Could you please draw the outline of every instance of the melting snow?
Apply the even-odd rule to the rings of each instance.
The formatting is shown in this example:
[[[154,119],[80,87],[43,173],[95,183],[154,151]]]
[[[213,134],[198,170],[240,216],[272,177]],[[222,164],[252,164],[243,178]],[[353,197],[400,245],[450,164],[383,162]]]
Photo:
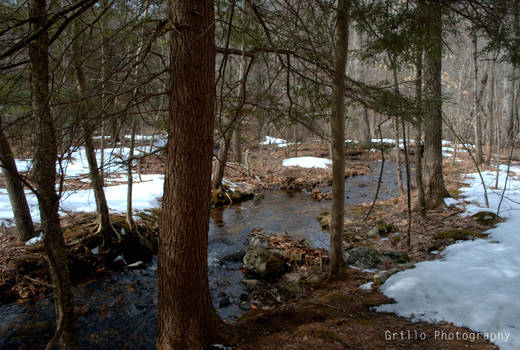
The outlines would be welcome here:
[[[26,246],[30,246],[43,241],[43,233],[40,233],[39,235],[32,238],[28,240],[25,244]]]
[[[296,158],[290,158],[283,160],[283,166],[296,166],[304,168],[319,168],[326,169],[328,165],[332,165],[332,161],[328,159],[312,157],[298,157]]]
[[[373,283],[374,282],[370,282],[363,284],[359,286],[360,289],[365,290],[371,290]]]
[[[286,140],[278,138],[267,136],[266,136],[263,142],[259,143],[261,145],[276,145],[279,147],[286,147],[290,145],[292,145],[295,143],[288,143]]]
[[[132,200],[134,209],[145,209],[159,206],[157,198],[162,196],[163,188],[163,174],[141,175],[142,182],[136,173],[134,179]],[[61,212],[70,211],[94,212],[96,208],[94,195],[92,190],[67,191],[65,187],[60,203]],[[62,163],[67,178],[79,177],[88,175],[89,169],[84,148],[82,147],[72,153],[70,158]],[[128,157],[129,148],[106,148],[105,153],[105,173],[114,173],[126,171],[126,166],[122,161]],[[105,187],[105,193],[111,212],[126,212],[127,184]],[[0,189],[0,221],[7,221],[12,220],[13,214],[6,189]],[[30,191],[26,191],[26,195],[33,221],[40,222],[37,198]],[[30,160],[17,160],[16,163],[19,171],[29,170],[32,164]],[[111,180],[107,179],[107,183],[118,180],[126,181],[126,176],[121,176]],[[101,155],[98,149],[96,153],[99,163]],[[82,182],[90,182],[86,176]],[[140,151],[136,149],[134,153],[139,154]]]
[[[505,195],[499,215],[507,220],[488,230],[489,239],[460,242],[447,247],[441,254],[444,259],[419,263],[414,270],[407,270],[393,275],[382,285],[381,290],[387,296],[395,299],[398,303],[379,306],[376,310],[386,312],[394,312],[399,315],[432,322],[446,321],[486,334],[490,340],[505,350],[520,349],[520,299],[517,294],[520,289],[520,218],[520,180],[509,178]],[[465,216],[483,210],[490,210],[496,212],[505,180],[505,173],[500,177],[499,188],[491,191],[490,186],[494,185],[496,172],[484,172],[483,176],[488,189],[490,208],[485,208],[482,185],[477,174],[471,174],[466,183],[470,186],[460,189],[466,200],[474,203],[467,206]]]

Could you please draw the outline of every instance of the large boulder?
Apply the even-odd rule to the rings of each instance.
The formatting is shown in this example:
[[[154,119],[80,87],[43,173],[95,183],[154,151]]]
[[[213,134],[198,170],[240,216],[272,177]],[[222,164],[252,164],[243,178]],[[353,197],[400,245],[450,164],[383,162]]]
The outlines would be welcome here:
[[[350,266],[351,265],[361,269],[370,269],[379,267],[386,264],[400,264],[409,262],[410,260],[407,254],[402,252],[389,250],[381,251],[368,247],[357,247],[344,251],[343,258],[346,264]]]
[[[288,267],[283,253],[280,249],[269,248],[269,244],[267,240],[260,237],[253,237],[250,242],[246,253],[243,259],[244,266],[248,273],[263,278],[274,278],[279,276],[286,272]]]

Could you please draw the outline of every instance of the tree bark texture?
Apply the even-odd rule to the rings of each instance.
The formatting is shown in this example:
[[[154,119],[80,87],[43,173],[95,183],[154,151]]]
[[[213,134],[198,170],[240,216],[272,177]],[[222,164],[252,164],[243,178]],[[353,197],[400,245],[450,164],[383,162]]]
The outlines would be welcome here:
[[[59,336],[61,349],[74,350],[78,348],[76,326],[73,304],[73,296],[67,260],[65,245],[58,215],[59,199],[55,189],[57,149],[54,124],[49,105],[48,40],[47,30],[43,30],[41,35],[30,44],[29,49],[31,93],[33,118],[37,123],[33,177],[39,204],[44,247],[48,258],[53,285],[56,311],[57,315],[57,332],[48,344],[48,348],[53,349],[53,344]],[[47,18],[46,0],[30,0],[29,5],[30,26],[31,32],[39,30],[45,26]]]
[[[77,87],[80,98],[79,107],[80,118],[84,134],[84,143],[86,156],[89,167],[89,174],[96,204],[97,214],[98,233],[101,233],[113,239],[118,236],[110,221],[109,210],[104,190],[104,184],[101,172],[97,162],[94,144],[92,139],[93,129],[88,114],[89,109],[87,103],[87,84],[82,64],[81,33],[80,23],[77,19],[74,23],[74,29],[75,39],[72,44],[72,61],[77,81]]]
[[[2,123],[2,119],[0,116],[0,165],[5,181],[8,194],[14,217],[16,228],[16,233],[17,239],[21,242],[25,242],[35,236],[35,232],[32,219],[26,197],[24,191],[24,187],[17,169],[15,161],[7,136],[4,131]]]
[[[480,102],[482,94],[481,94],[479,99],[478,86],[478,39],[476,31],[474,29],[473,33],[473,45],[474,53],[473,51],[474,67],[474,85],[475,83],[474,92],[474,134],[476,149],[476,159],[478,164],[482,164],[483,160],[482,123],[481,119],[481,109],[480,111],[481,102]],[[483,83],[482,87],[482,91],[484,90],[485,84]],[[486,75],[486,81],[487,79],[487,73]]]
[[[159,329],[157,349],[203,349],[213,342],[214,336],[222,324],[213,307],[209,292],[207,266],[207,252],[210,206],[210,187],[214,124],[215,84],[214,3],[210,0],[200,1],[172,0],[170,4],[171,10],[171,33],[170,104],[169,126],[163,207],[158,263],[158,285]]]
[[[430,16],[426,19],[428,27],[428,36],[425,47],[424,92],[426,98],[423,104],[425,109],[424,130],[424,166],[423,170],[425,190],[425,199],[427,208],[434,208],[442,205],[444,197],[449,195],[445,187],[443,175],[442,156],[442,89],[441,85],[442,63],[442,5],[433,1],[429,1],[425,4]]]
[[[360,140],[363,144],[368,146],[371,141],[371,134],[369,118],[368,114],[368,110],[364,105],[360,105],[358,109],[358,126],[359,136]],[[359,64],[359,76],[360,82],[364,83],[366,80],[366,75],[365,64],[360,61]],[[357,31],[358,40],[360,49],[363,50],[363,34],[361,31]]]
[[[224,175],[225,169],[227,162],[228,153],[230,145],[231,138],[227,135],[223,135],[220,144],[217,156],[215,171],[214,170],[213,177],[212,185],[214,188],[218,188],[221,186]]]
[[[330,274],[337,274],[344,263],[342,255],[342,244],[344,233],[345,168],[344,142],[345,126],[345,99],[344,95],[348,45],[349,27],[349,16],[350,0],[338,0],[338,5],[337,22],[335,36],[335,63],[332,88],[333,96],[331,122],[330,122],[332,137],[332,163],[333,171],[331,220],[330,254]]]
[[[425,198],[422,165],[423,156],[422,151],[422,79],[422,54],[422,48],[418,54],[416,66],[416,98],[417,108],[419,112],[419,115],[416,122],[415,149],[415,176],[417,191],[417,206],[416,208],[420,213],[424,217],[426,209]]]

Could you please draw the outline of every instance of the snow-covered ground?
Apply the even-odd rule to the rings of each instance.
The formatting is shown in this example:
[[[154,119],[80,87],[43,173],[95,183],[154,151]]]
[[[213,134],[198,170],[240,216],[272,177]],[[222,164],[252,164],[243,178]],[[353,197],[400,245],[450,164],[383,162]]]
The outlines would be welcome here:
[[[442,253],[442,260],[424,262],[417,264],[415,269],[403,271],[390,277],[379,289],[386,295],[394,299],[398,303],[379,306],[378,311],[391,312],[418,320],[433,322],[445,321],[477,331],[504,350],[520,350],[520,220],[520,179],[509,177],[505,194],[499,215],[507,220],[488,230],[489,238],[456,243],[446,248]],[[482,210],[488,210],[496,212],[506,177],[505,172],[501,173],[498,189],[490,189],[495,183],[496,172],[484,172],[483,176],[489,193],[490,208],[485,208],[482,185],[477,174],[470,174],[465,182],[469,185],[461,189],[464,200],[473,202],[466,207],[465,215],[470,215]],[[520,167],[513,167],[512,171],[520,175]],[[453,200],[448,204],[455,204]],[[502,165],[501,170],[506,170]]]
[[[292,145],[295,143],[288,143],[286,140],[269,136],[266,136],[263,142],[259,143],[259,145],[268,146],[272,145],[276,145],[279,147],[286,147],[290,145]]]
[[[332,164],[331,160],[323,158],[311,157],[298,157],[292,158],[284,159],[282,165],[285,166],[296,166],[304,168],[320,168],[325,169]]]
[[[71,153],[70,160],[64,160],[61,165],[65,174],[66,178],[73,178],[88,175],[89,171],[88,163],[84,147],[80,147],[76,151]],[[122,148],[105,148],[104,153],[104,171],[107,173],[114,173],[126,171],[126,165],[123,160],[128,159],[128,157],[130,150],[127,146]],[[24,160],[16,159],[16,164],[18,171],[29,171],[32,167],[32,160]],[[100,150],[96,150],[96,155],[98,166],[101,164],[101,154]],[[144,153],[139,147],[134,150],[134,157]],[[57,171],[60,172],[60,167],[57,163]]]
[[[164,178],[162,174],[151,174],[141,175],[141,180],[136,173],[134,177],[132,202],[134,210],[140,210],[158,206],[157,198],[162,197]],[[61,213],[70,212],[94,212],[96,208],[94,195],[91,189],[86,190],[64,191],[60,203],[60,209]],[[88,177],[89,169],[84,147],[80,148],[72,153],[70,159],[62,163],[66,179],[82,177],[82,181],[86,183],[91,182]],[[105,161],[104,170],[106,174],[118,174],[126,172],[126,165],[123,160],[128,159],[130,148],[105,148]],[[127,184],[122,185],[110,186],[105,187],[105,193],[111,213],[126,213]],[[12,223],[13,219],[13,214],[6,189],[0,189],[0,222]],[[26,195],[34,222],[40,222],[39,212],[37,200],[34,194],[27,190]],[[31,169],[32,165],[31,160],[16,160],[16,164],[19,171],[26,171]],[[108,178],[104,181],[108,184],[117,181],[126,181],[126,174],[113,178]],[[151,140],[150,136],[135,135],[137,140]],[[156,147],[160,145],[164,138],[157,136],[154,143]],[[101,164],[101,154],[98,149],[96,153],[98,164]],[[144,152],[140,147],[133,151],[136,156]]]
[[[142,175],[142,182],[134,182],[133,189],[132,203],[135,210],[141,210],[158,206],[157,198],[163,195],[163,175],[154,174],[152,175]],[[92,189],[87,190],[65,191],[60,202],[60,212],[94,212],[96,209],[95,199]],[[111,213],[121,213],[126,212],[127,184],[111,186],[105,187],[105,193]],[[6,189],[0,189],[0,222],[9,222],[13,220],[13,214]],[[32,218],[36,222],[40,222],[38,204],[35,195],[26,190],[26,196],[30,209]],[[133,181],[138,181],[137,176]]]

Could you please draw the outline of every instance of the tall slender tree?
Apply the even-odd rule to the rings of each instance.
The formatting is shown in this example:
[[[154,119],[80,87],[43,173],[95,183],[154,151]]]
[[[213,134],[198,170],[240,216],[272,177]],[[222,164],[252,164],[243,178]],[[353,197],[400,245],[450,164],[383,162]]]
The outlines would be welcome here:
[[[479,95],[478,72],[478,40],[477,31],[473,29],[472,34],[474,69],[474,123],[474,136],[476,148],[476,160],[478,164],[482,164],[483,160],[482,120],[481,112]],[[481,89],[484,89],[484,83]]]
[[[92,136],[93,134],[94,126],[88,114],[91,110],[88,105],[87,81],[83,67],[82,40],[81,26],[80,19],[76,19],[73,24],[74,41],[72,43],[72,61],[77,83],[77,89],[79,97],[79,118],[81,123],[84,136],[84,143],[86,156],[89,167],[89,174],[96,204],[97,212],[97,232],[102,234],[107,237],[112,239],[116,238],[120,239],[119,233],[115,231],[111,223],[108,206],[104,190],[104,183],[101,170],[98,164]]]
[[[29,46],[30,77],[32,108],[32,114],[37,126],[35,141],[35,151],[33,176],[39,205],[44,247],[49,263],[54,292],[55,304],[57,316],[57,329],[55,334],[48,344],[47,349],[53,349],[55,344],[60,339],[60,349],[73,350],[78,348],[72,289],[67,261],[67,256],[58,213],[59,203],[59,198],[56,192],[56,171],[57,149],[54,121],[51,114],[49,101],[50,97],[49,88],[49,65],[48,61],[49,45],[47,26],[47,4],[45,0],[30,0],[29,5],[29,21],[31,33],[41,32]]]
[[[35,232],[32,219],[26,197],[24,191],[24,187],[17,169],[13,154],[6,134],[4,131],[2,123],[2,118],[0,115],[0,166],[4,177],[9,198],[13,212],[15,221],[17,239],[22,242],[24,242],[35,236]]]
[[[330,123],[332,135],[332,163],[333,171],[332,198],[331,223],[330,250],[330,274],[337,274],[344,263],[342,255],[342,243],[344,235],[344,212],[345,190],[345,157],[344,153],[345,127],[345,78],[348,48],[350,0],[338,0],[337,15],[337,22],[335,34],[335,54],[332,91],[333,92],[332,111]]]
[[[363,144],[368,146],[371,140],[371,136],[370,123],[368,114],[368,110],[366,106],[360,105],[358,111],[358,124],[359,138]],[[361,60],[358,64],[359,74],[359,78],[360,82],[365,83],[366,79],[366,72],[365,65]],[[360,50],[363,50],[363,32],[358,29],[357,34]]]
[[[424,43],[425,47],[424,78],[424,95],[425,99],[423,105],[425,118],[424,119],[424,172],[425,200],[427,208],[433,208],[442,205],[444,198],[449,195],[445,187],[443,174],[442,155],[442,90],[441,82],[442,66],[442,4],[435,1],[426,1],[424,5],[427,16],[423,16],[423,21],[427,26]]]
[[[423,89],[422,85],[423,77],[422,79],[423,63],[423,54],[422,45],[417,49],[416,68],[416,82],[415,86],[417,110],[419,111],[415,124],[416,129],[415,142],[415,176],[417,191],[417,203],[414,209],[419,211],[422,216],[425,216],[426,208],[425,197],[423,180],[422,149],[422,90]]]

